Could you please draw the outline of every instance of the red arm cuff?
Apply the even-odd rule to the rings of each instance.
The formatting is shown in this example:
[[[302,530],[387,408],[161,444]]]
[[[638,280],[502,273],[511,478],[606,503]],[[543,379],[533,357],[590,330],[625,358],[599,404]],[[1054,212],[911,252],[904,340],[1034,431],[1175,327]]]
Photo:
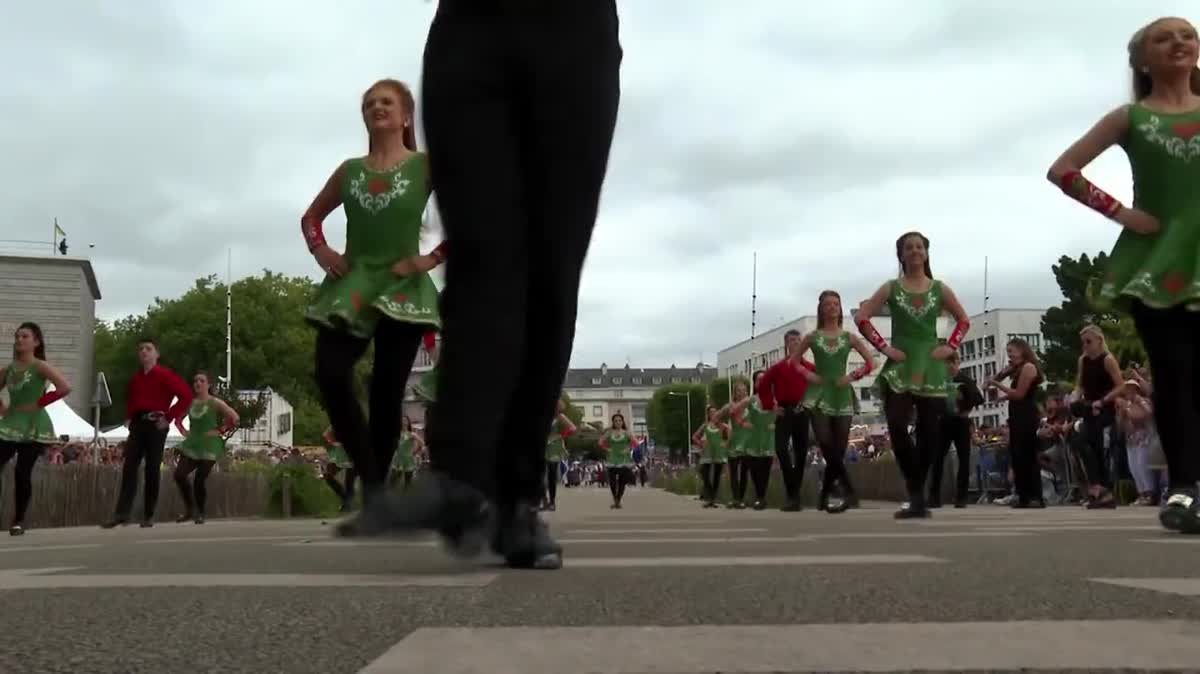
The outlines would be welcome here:
[[[424,333],[423,340],[424,346],[427,352],[432,352],[436,346],[436,331],[431,330]]]
[[[55,390],[57,391],[48,392],[41,396],[36,403],[39,408],[43,408],[65,397],[65,393]]]
[[[1078,171],[1070,171],[1062,176],[1060,186],[1065,193],[1083,204],[1107,217],[1111,218],[1122,208],[1122,204],[1116,199],[1099,188],[1086,178]]]
[[[947,346],[955,350],[959,348],[963,339],[969,330],[970,326],[969,320],[962,320],[957,323],[947,342]]]
[[[447,242],[443,241],[429,253],[440,263],[444,263],[446,259],[448,247]]]
[[[857,324],[861,335],[869,341],[875,348],[881,352],[887,349],[888,345],[869,320],[860,320]]]
[[[313,216],[307,215],[301,218],[301,227],[308,250],[311,252],[318,248],[327,244],[326,240],[323,234],[323,225],[322,220]]]
[[[565,439],[565,438],[570,436],[575,433],[575,429],[568,427],[560,432],[560,436]]]
[[[851,378],[853,381],[857,381],[863,378],[872,372],[873,368],[873,362],[869,359],[864,361],[863,365],[851,373]]]

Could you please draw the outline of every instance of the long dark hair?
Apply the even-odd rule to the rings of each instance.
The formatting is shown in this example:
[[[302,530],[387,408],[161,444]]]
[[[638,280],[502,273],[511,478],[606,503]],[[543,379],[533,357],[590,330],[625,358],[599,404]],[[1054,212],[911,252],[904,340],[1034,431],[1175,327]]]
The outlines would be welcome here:
[[[410,88],[404,83],[398,80],[389,78],[380,80],[371,85],[363,94],[360,109],[365,106],[367,98],[371,92],[380,87],[386,87],[392,89],[397,95],[401,104],[406,110],[410,117],[408,125],[402,130],[402,142],[407,149],[414,152],[418,151],[415,132],[415,100]],[[368,137],[368,151],[374,151],[374,140]]]
[[[896,254],[899,264],[901,275],[906,272],[903,256],[903,250],[905,241],[911,237],[918,237],[922,242],[926,250],[926,259],[924,265],[924,270],[928,278],[933,279],[929,258],[930,243],[929,239],[919,232],[915,231],[911,231],[902,235],[897,239],[895,244]]]
[[[1162,17],[1147,24],[1133,34],[1127,46],[1129,63],[1132,75],[1131,87],[1134,101],[1139,102],[1149,96],[1153,89],[1153,79],[1142,63],[1142,54],[1146,40],[1152,28],[1162,21],[1170,17]],[[1190,87],[1193,94],[1200,95],[1200,66],[1193,69],[1190,79]]]
[[[197,370],[193,375],[193,381],[198,376],[204,376],[207,383],[206,390],[211,396],[213,385],[213,380],[207,371],[203,370]]]
[[[1014,347],[1021,353],[1021,363],[1014,365],[1011,364],[1007,366],[996,375],[996,379],[1000,379],[1016,375],[1026,362],[1033,364],[1036,370],[1035,384],[1039,382],[1043,379],[1043,371],[1039,360],[1035,352],[1026,340],[1019,338],[1012,338],[1007,343],[1006,347]]]
[[[29,330],[37,341],[34,351],[34,357],[43,361],[46,359],[45,344],[42,330],[38,324],[31,322],[22,322],[14,332],[14,337],[17,332],[24,330]],[[16,350],[14,345],[13,355],[15,360],[17,355]]]
[[[625,418],[620,412],[612,414],[610,421],[611,421],[611,425],[614,430],[616,429],[616,420],[619,418],[621,421],[621,430],[628,431],[628,429]]]
[[[824,327],[824,318],[821,311],[821,305],[827,297],[836,297],[841,307],[841,298],[840,294],[832,290],[826,290],[821,292],[818,299],[817,316],[817,328],[820,329]],[[840,310],[836,321],[839,328],[843,326],[843,317]]]

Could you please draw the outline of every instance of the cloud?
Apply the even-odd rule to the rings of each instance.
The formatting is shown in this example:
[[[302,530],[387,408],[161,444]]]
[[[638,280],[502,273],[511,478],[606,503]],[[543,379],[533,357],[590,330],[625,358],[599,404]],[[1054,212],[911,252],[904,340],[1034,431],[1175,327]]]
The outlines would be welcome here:
[[[1042,176],[1059,151],[1126,96],[1125,40],[1155,16],[1187,13],[1183,1],[1021,3],[854,0],[823,4],[778,0],[737,3],[695,0],[627,1],[622,4],[622,107],[598,224],[583,283],[574,364],[689,365],[750,334],[751,295],[757,293],[756,331],[813,310],[817,292],[835,287],[849,300],[864,297],[895,271],[892,243],[904,231],[920,229],[933,239],[933,270],[955,288],[971,312],[982,309],[985,256],[989,306],[1042,307],[1059,301],[1049,267],[1060,255],[1109,249],[1117,234],[1112,225],[1061,196]],[[156,297],[181,294],[198,276],[223,273],[230,248],[237,276],[267,268],[287,274],[316,274],[298,233],[298,217],[340,160],[364,151],[357,97],[371,81],[389,75],[416,83],[433,2],[356,2],[299,8],[283,1],[189,3],[175,0],[148,4],[23,3],[8,12],[0,36],[0,59],[23,65],[7,74],[0,142],[6,151],[0,179],[11,188],[0,239],[41,239],[57,216],[77,252],[90,245],[102,292],[99,314],[109,319],[141,310]],[[1128,163],[1117,149],[1088,170],[1095,180],[1123,199],[1130,195]],[[345,231],[340,213],[327,223],[333,241]]]

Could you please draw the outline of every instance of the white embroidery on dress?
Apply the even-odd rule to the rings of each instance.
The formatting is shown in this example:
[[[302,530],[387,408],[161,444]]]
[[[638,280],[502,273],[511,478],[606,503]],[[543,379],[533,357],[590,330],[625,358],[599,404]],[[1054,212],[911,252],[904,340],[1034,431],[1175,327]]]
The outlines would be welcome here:
[[[403,177],[402,173],[398,171],[389,179],[381,177],[368,178],[364,171],[360,171],[358,175],[350,181],[349,188],[350,193],[363,208],[373,213],[377,213],[388,207],[392,201],[404,195],[411,181]],[[381,184],[388,188],[372,193],[371,186]]]
[[[1168,155],[1188,163],[1195,158],[1200,157],[1200,135],[1194,136],[1187,140],[1168,132],[1164,132],[1162,121],[1157,115],[1151,115],[1146,122],[1139,125],[1138,130],[1142,132],[1148,142],[1161,146]]]

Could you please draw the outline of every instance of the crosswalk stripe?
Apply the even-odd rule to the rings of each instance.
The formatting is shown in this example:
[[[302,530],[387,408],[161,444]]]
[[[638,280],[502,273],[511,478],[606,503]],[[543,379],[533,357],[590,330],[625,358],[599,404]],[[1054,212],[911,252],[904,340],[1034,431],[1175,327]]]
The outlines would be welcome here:
[[[631,529],[627,528],[621,529],[578,529],[572,528],[568,529],[571,533],[584,535],[623,534],[689,534],[744,533],[764,533],[769,530],[765,528],[712,528],[699,526],[687,528],[641,528]]]
[[[34,552],[64,550],[81,549],[90,549],[102,547],[102,544],[71,544],[55,545],[50,545],[5,546],[0,546],[0,553],[25,552]]]
[[[452,575],[378,575],[277,573],[255,574],[203,574],[193,573],[171,574],[65,574],[56,572],[77,568],[52,567],[41,569],[0,569],[0,591],[32,589],[90,588],[211,587],[458,587],[473,588],[484,587],[495,581],[500,575],[493,573],[468,573]]]
[[[750,626],[728,625],[617,627],[418,628],[360,671],[366,674],[424,674],[432,671],[459,674],[515,674],[578,671],[582,662],[588,671],[610,674],[641,674],[647,672],[785,672],[932,670],[937,671],[1047,669],[1191,669],[1200,661],[1199,623],[1183,621],[1088,620],[937,623],[832,624]],[[997,649],[985,644],[1004,644]]]
[[[305,536],[292,535],[288,536],[236,536],[214,537],[190,537],[155,539],[138,540],[132,542],[139,545],[162,544],[173,544],[238,542],[246,543],[294,540],[300,540],[306,538]]]
[[[706,556],[687,557],[657,556],[618,558],[568,557],[563,564],[569,568],[682,567],[757,566],[838,565],[867,564],[891,564],[942,563],[947,560],[920,555],[892,554],[830,554],[826,555],[724,556]]]
[[[1182,538],[1184,537],[1165,537],[1154,539],[1135,539],[1131,542],[1142,543],[1184,545],[1200,545],[1200,537]]]
[[[1089,578],[1093,582],[1135,589],[1149,590],[1162,593],[1186,596],[1200,596],[1200,578]]]
[[[1030,526],[1020,525],[1001,527],[975,527],[979,531],[1024,532],[1040,533],[1079,532],[1144,531],[1161,531],[1161,526],[1145,525],[1103,525],[1089,526],[1068,524],[1055,526]]]

